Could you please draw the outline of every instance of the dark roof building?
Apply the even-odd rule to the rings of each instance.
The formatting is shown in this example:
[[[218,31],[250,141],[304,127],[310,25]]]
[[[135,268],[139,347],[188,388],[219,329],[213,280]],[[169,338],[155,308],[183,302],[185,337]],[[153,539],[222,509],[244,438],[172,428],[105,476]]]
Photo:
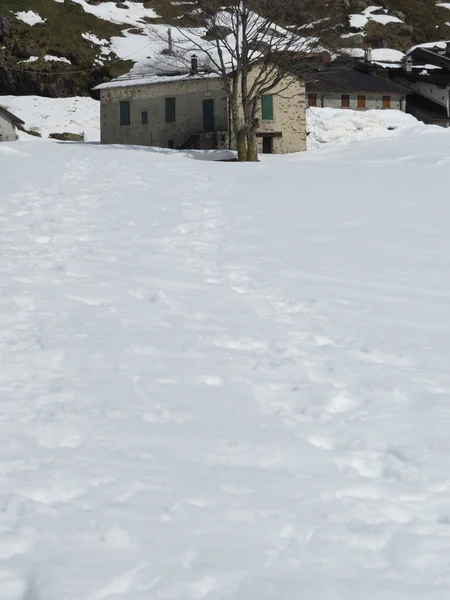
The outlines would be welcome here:
[[[314,72],[310,72],[306,78],[306,90],[309,107],[340,108],[360,110],[375,109],[395,109],[404,111],[406,106],[406,95],[410,93],[408,89],[385,78],[378,77],[369,72],[364,72],[358,68],[358,63],[354,61],[338,67],[331,65]]]
[[[334,69],[331,68],[312,74],[306,84],[307,93],[333,93],[350,94],[359,93],[401,95],[403,96],[410,91],[406,88],[394,83],[389,80],[359,71],[353,68]]]
[[[384,65],[384,75],[393,82],[407,88],[410,92],[407,98],[406,111],[425,123],[434,124],[446,127],[450,127],[450,42],[443,42],[429,43],[412,48],[401,62]],[[361,64],[361,68],[370,69],[376,65]]]

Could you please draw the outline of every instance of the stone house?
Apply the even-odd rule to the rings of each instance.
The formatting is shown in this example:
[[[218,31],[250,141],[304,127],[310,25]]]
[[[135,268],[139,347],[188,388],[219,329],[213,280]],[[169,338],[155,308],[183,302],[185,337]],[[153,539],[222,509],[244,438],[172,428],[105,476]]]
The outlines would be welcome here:
[[[376,109],[393,109],[406,111],[406,99],[410,91],[406,88],[387,79],[351,67],[343,68],[331,68],[311,74],[306,83],[306,92],[309,107],[324,107],[363,110]]]
[[[24,125],[24,121],[23,121],[18,117],[13,114],[4,107],[0,106],[0,142],[5,141],[13,141],[17,140],[17,134],[16,129],[17,125]]]
[[[194,58],[191,71],[156,75],[123,76],[94,88],[100,92],[101,112],[101,142],[105,144],[128,144],[180,149],[235,148],[231,127],[229,104],[221,79],[215,74],[199,71]],[[304,83],[297,75],[286,74],[278,86],[261,98],[258,117],[260,125],[257,134],[259,152],[280,154],[306,150],[306,100]]]

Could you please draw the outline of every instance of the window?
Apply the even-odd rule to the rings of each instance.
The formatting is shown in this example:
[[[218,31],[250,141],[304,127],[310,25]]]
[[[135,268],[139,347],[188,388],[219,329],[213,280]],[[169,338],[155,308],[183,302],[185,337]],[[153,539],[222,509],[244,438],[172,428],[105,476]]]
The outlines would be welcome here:
[[[364,95],[358,95],[357,100],[357,107],[360,108],[366,108],[366,96]]]
[[[176,120],[176,101],[175,97],[169,97],[165,99],[165,119],[166,123],[174,123]]]
[[[341,108],[349,108],[350,106],[350,96],[348,95],[342,95],[341,98]]]
[[[142,111],[141,116],[141,121],[143,125],[148,125],[148,115],[147,111]]]
[[[273,108],[273,97],[272,95],[268,95],[266,96],[262,96],[261,100],[262,114],[262,120],[272,120],[274,119]]]
[[[316,107],[317,105],[317,95],[315,94],[309,94],[308,97],[308,106],[311,107]]]
[[[130,101],[121,101],[120,104],[120,126],[129,126],[131,123]]]
[[[390,109],[391,107],[391,97],[389,96],[383,96],[382,99],[382,105],[383,109]]]

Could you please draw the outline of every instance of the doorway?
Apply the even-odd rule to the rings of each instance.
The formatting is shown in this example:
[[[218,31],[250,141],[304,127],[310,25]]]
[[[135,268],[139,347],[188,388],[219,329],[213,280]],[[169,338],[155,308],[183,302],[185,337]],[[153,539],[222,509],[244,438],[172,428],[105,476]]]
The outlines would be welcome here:
[[[263,154],[272,154],[273,152],[273,138],[269,136],[263,136],[262,141],[262,148]]]
[[[203,129],[204,133],[215,132],[214,99],[204,99],[203,102]]]

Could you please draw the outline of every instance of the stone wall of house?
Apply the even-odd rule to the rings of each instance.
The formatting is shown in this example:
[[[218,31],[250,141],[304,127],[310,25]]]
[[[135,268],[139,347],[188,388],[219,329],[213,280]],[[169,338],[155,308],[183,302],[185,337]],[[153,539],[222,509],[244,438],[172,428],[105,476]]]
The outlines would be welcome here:
[[[101,143],[117,143],[163,147],[168,147],[171,140],[175,147],[181,145],[191,134],[203,131],[203,100],[214,99],[215,127],[217,131],[228,131],[228,109],[227,99],[221,87],[218,79],[195,79],[191,81],[171,81],[149,85],[118,87],[101,90]],[[130,101],[130,126],[120,126],[120,105],[122,101]],[[166,123],[165,100],[169,97],[175,97],[175,122]],[[143,111],[147,113],[147,124],[143,123]]]
[[[258,136],[258,152],[263,153],[264,134],[272,138],[272,151],[276,154],[281,154],[305,151],[307,147],[306,136],[306,106],[305,85],[299,78],[286,75],[280,83],[267,94],[273,96],[273,120],[268,121],[262,119],[261,101],[259,105],[258,117],[259,121]],[[250,85],[258,75],[258,71],[255,67],[249,77]]]
[[[8,117],[0,112],[0,142],[5,141],[14,141],[17,139],[17,135],[16,130],[14,126]]]
[[[350,94],[350,109],[359,110],[383,109],[383,96],[390,96],[391,100],[391,109],[405,111],[406,105],[406,97],[402,95],[385,93],[387,94],[365,94],[366,100],[366,105],[365,109],[358,109],[358,94]],[[324,95],[317,94],[317,107],[342,108],[342,98],[340,93],[333,94],[329,93]]]
[[[101,89],[101,143],[110,143],[167,147],[172,144],[177,148],[193,134],[203,132],[203,100],[213,99],[215,110],[215,130],[229,133],[228,103],[226,94],[222,88],[220,78],[206,78],[139,85],[133,85]],[[304,84],[296,77],[286,76],[280,84],[269,92],[273,97],[273,120],[263,121],[261,111],[261,102],[258,116],[260,123],[258,134],[259,152],[263,151],[263,134],[272,139],[272,152],[277,153],[297,152],[306,150],[306,104]],[[166,123],[165,100],[168,96],[176,98],[176,120],[172,123]],[[130,101],[130,125],[120,125],[120,102]],[[147,114],[147,125],[143,117],[144,110]],[[255,69],[251,77],[258,75]]]

